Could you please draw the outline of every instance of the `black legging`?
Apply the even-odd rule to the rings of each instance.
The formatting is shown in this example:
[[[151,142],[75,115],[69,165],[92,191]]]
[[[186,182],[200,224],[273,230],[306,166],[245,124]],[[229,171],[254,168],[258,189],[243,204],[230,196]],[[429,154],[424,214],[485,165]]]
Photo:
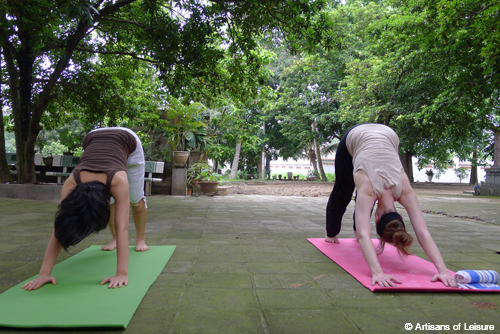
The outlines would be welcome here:
[[[343,136],[338,146],[335,157],[335,182],[333,190],[330,195],[326,211],[326,229],[328,237],[333,237],[339,234],[341,227],[342,218],[352,198],[355,187],[353,176],[353,163],[351,154],[347,151],[346,140],[349,133],[354,127],[352,127]]]

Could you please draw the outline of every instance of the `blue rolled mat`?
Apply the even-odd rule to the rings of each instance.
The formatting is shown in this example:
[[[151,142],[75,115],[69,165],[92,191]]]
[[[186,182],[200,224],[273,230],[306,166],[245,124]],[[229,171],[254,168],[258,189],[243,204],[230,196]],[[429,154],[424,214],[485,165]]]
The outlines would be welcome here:
[[[461,270],[455,273],[455,280],[457,283],[459,288],[468,289],[479,289],[483,290],[494,289],[499,289],[500,287],[498,284],[500,279],[499,280],[499,275],[496,271],[492,270]]]

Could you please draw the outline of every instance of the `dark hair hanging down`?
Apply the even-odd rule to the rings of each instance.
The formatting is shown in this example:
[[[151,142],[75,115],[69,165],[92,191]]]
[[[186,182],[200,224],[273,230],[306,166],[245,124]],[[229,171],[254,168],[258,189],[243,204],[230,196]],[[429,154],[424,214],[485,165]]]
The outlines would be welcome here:
[[[402,257],[405,257],[412,254],[409,249],[413,241],[413,237],[409,234],[407,232],[401,216],[395,212],[391,212],[383,215],[377,224],[377,232],[380,237],[380,242],[377,251],[378,255],[382,253],[385,247],[385,243],[389,243],[395,246]]]
[[[110,217],[110,208],[109,203],[110,195],[106,187],[102,182],[96,181],[86,183],[78,184],[59,205],[59,209],[56,215],[54,226],[55,230],[55,237],[66,251],[69,247],[77,244],[90,234],[98,232],[106,228]]]

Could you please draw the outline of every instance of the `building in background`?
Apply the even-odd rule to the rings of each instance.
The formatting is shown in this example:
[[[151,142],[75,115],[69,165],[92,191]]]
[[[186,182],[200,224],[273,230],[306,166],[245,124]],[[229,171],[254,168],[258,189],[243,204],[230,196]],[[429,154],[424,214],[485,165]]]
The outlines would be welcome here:
[[[471,162],[469,161],[461,161],[457,158],[455,158],[452,165],[449,165],[445,172],[443,172],[439,175],[438,171],[434,169],[432,165],[426,165],[420,170],[418,169],[417,162],[417,158],[413,157],[413,168],[414,182],[429,182],[426,171],[430,169],[434,170],[434,176],[431,182],[442,183],[461,183],[455,172],[455,169],[462,167],[469,171],[468,176],[464,179],[462,179],[462,183],[468,183],[470,178]],[[271,170],[271,174],[281,174],[286,176],[287,172],[293,172],[294,175],[300,174],[304,175],[308,175],[308,172],[314,169],[308,159],[291,160],[293,159],[283,160],[281,157],[276,160],[272,160],[270,166]],[[330,155],[322,158],[323,166],[325,173],[335,173],[335,160],[334,155]],[[491,167],[491,162],[486,166],[478,166],[478,182],[485,181],[485,168]]]

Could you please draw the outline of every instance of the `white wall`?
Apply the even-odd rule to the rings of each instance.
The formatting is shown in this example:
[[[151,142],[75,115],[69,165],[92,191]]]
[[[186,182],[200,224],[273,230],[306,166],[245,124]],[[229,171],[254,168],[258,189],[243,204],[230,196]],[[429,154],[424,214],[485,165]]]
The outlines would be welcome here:
[[[281,174],[285,176],[287,172],[293,172],[295,176],[298,174],[307,175],[309,170],[314,170],[308,159],[304,159],[296,160],[289,159],[286,161],[281,158],[281,157],[276,160],[271,161],[270,165],[272,174],[274,173]],[[325,173],[334,173],[334,156],[330,155],[323,158],[323,166]]]
[[[471,163],[468,161],[461,161],[457,158],[455,158],[452,165],[449,166],[445,173],[441,174],[440,178],[436,178],[437,170],[434,170],[434,176],[431,182],[446,183],[460,183],[459,178],[455,174],[455,169],[462,167],[466,168],[469,172],[467,178],[462,180],[462,183],[468,183],[470,178]],[[428,182],[428,178],[424,171],[432,169],[432,165],[428,165],[423,167],[419,172],[417,165],[417,159],[413,156],[413,166],[414,182]],[[483,165],[477,168],[478,174],[478,182],[485,181],[486,174]],[[491,162],[489,165],[492,166]]]
[[[295,175],[300,174],[307,175],[309,170],[313,169],[308,159],[292,160],[290,159],[286,161],[281,158],[271,161],[271,173],[281,174],[285,176],[287,172],[293,172]],[[431,182],[446,183],[458,183],[460,182],[459,178],[455,175],[455,168],[463,167],[469,170],[469,175],[466,179],[462,179],[462,183],[468,183],[470,175],[471,164],[469,161],[461,162],[455,157],[453,164],[449,166],[445,173],[441,174],[440,178],[436,178],[437,170],[433,170],[435,175]],[[432,168],[431,164],[418,171],[417,163],[417,159],[413,156],[413,166],[414,182],[428,182],[428,178],[424,171]],[[334,173],[334,164],[335,162],[334,155],[323,157],[323,165],[325,173]],[[480,182],[485,180],[485,167],[478,167],[478,181]]]

